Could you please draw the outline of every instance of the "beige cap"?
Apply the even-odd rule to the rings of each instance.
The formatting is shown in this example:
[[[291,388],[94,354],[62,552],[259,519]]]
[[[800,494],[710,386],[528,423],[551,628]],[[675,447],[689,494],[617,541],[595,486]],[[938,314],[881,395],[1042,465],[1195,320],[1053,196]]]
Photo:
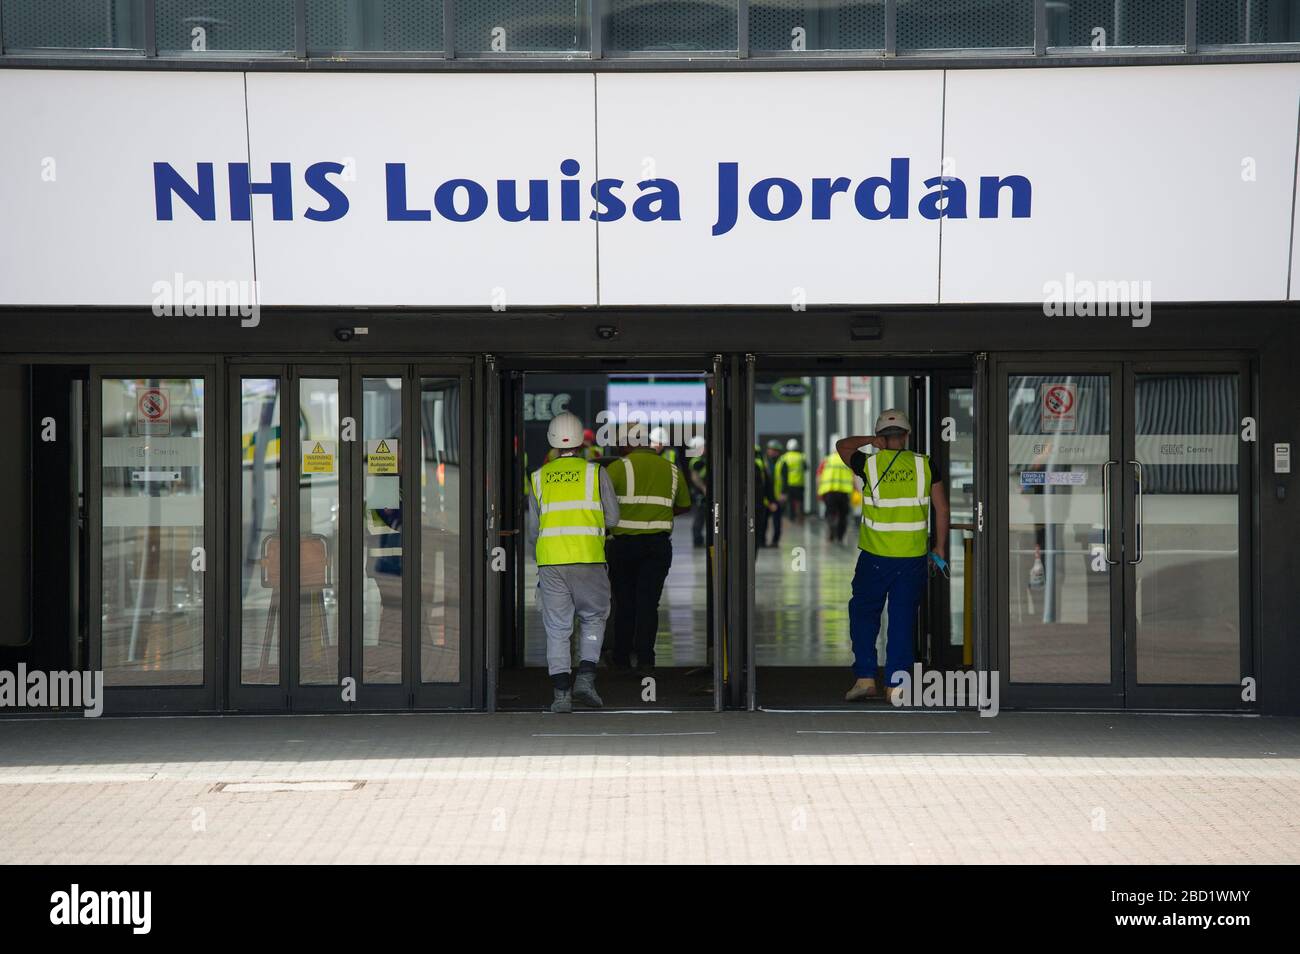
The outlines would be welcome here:
[[[911,426],[907,415],[902,409],[886,409],[877,417],[875,425],[875,433],[879,435],[893,431],[911,432]]]

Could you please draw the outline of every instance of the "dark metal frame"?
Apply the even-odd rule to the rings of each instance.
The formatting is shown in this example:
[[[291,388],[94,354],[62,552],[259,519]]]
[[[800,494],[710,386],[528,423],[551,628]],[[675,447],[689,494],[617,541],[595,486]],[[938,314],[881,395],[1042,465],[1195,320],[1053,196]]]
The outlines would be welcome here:
[[[472,469],[480,442],[472,429],[473,380],[466,362],[442,359],[399,364],[361,358],[321,364],[319,358],[285,363],[231,361],[227,447],[240,447],[240,378],[277,377],[281,388],[280,535],[281,539],[280,680],[275,686],[241,684],[242,645],[240,591],[241,461],[236,453],[229,459],[229,519],[226,525],[228,637],[221,648],[227,656],[228,706],[237,711],[370,711],[394,709],[465,709],[481,704],[483,693],[475,675],[481,668],[476,611],[474,500]],[[350,676],[357,681],[357,703],[344,703],[339,685],[300,685],[298,551],[292,543],[300,537],[300,486],[292,480],[300,468],[296,415],[286,421],[286,408],[297,408],[299,383],[308,377],[338,380],[341,419],[351,417],[359,427],[355,442],[338,442],[339,501],[346,520],[340,521],[335,567],[340,678]],[[362,614],[363,576],[358,544],[364,540],[363,520],[364,456],[362,377],[398,377],[403,381],[400,447],[402,499],[412,507],[403,532],[403,612],[402,681],[390,684],[365,683]],[[423,516],[419,481],[422,462],[421,380],[427,377],[456,379],[461,389],[459,425],[462,447],[459,511],[459,682],[425,684],[420,677],[420,616]]]
[[[508,392],[514,405],[508,420],[522,421],[521,402],[526,374],[635,373],[685,373],[712,376],[724,362],[722,357],[688,352],[678,356],[617,356],[580,355],[549,357],[513,356],[492,359],[502,395]],[[489,710],[498,710],[496,691],[499,683],[500,637],[503,628],[524,619],[524,548],[517,543],[523,528],[523,494],[512,493],[513,481],[501,478],[496,495],[488,497],[487,546],[506,545],[507,540],[516,541],[506,549],[513,555],[513,592],[500,592],[487,641],[489,657]],[[711,622],[710,646],[714,665],[714,711],[723,710],[721,665],[724,630],[719,628],[717,610],[722,594],[729,594],[733,588],[725,577],[714,576],[715,614]],[[488,418],[487,444],[501,447],[502,461],[512,435],[503,429],[504,415]],[[728,400],[725,379],[710,401],[710,412]],[[735,645],[736,628],[726,628],[733,638],[726,647],[733,659],[739,648]],[[709,573],[717,573],[724,564],[720,551],[709,565]],[[503,496],[508,494],[513,508],[507,521]],[[721,421],[709,421],[715,440],[726,414]],[[732,693],[740,673],[731,665]],[[729,523],[725,509],[718,512],[724,529]],[[711,478],[717,488],[718,475],[710,462]],[[496,529],[508,525],[519,535]],[[502,473],[499,461],[491,472]],[[508,616],[504,611],[508,605],[514,607]],[[488,577],[500,577],[486,568]]]
[[[250,51],[158,56],[156,37],[156,0],[140,0],[144,25],[141,49],[121,51],[41,49],[15,53],[0,48],[0,67],[324,70],[549,70],[564,71],[617,70],[816,69],[943,68],[1159,64],[1227,62],[1279,62],[1300,60],[1300,43],[1246,45],[1216,48],[1210,53],[1202,52],[1197,39],[1197,0],[1184,0],[1184,39],[1180,45],[1141,48],[1125,47],[1121,53],[1049,47],[1047,40],[1046,0],[1033,0],[1034,39],[1031,48],[903,51],[897,49],[897,0],[884,0],[885,36],[883,49],[855,51],[751,51],[748,33],[750,0],[736,0],[737,48],[733,51],[676,53],[670,52],[609,52],[605,47],[603,31],[607,0],[588,0],[590,50],[585,51],[529,52],[459,54],[455,48],[455,0],[428,0],[442,6],[443,50],[423,52],[386,51],[308,51],[306,40],[306,0],[294,0],[294,49],[285,53]]]
[[[225,522],[217,501],[225,500],[225,469],[217,463],[225,459],[226,445],[223,429],[217,426],[225,399],[224,377],[215,364],[196,363],[192,356],[173,360],[151,358],[127,365],[116,363],[91,366],[87,389],[86,412],[89,425],[89,439],[86,451],[86,510],[88,517],[88,598],[90,602],[88,640],[89,670],[103,670],[102,619],[103,593],[103,429],[102,385],[105,380],[151,378],[201,378],[204,382],[203,420],[204,528],[203,542],[208,568],[203,577],[204,609],[203,613],[204,679],[200,686],[115,686],[105,693],[104,712],[114,714],[145,712],[202,712],[218,710],[224,694],[225,673],[218,656],[216,633],[218,607],[222,604],[220,558],[224,546]]]
[[[1118,487],[1109,498],[1112,542],[1107,558],[1118,553],[1120,563],[1109,571],[1111,680],[1108,684],[1010,683],[1009,604],[994,595],[1008,593],[1007,483],[1008,455],[1006,426],[988,430],[995,443],[990,454],[993,467],[986,518],[987,536],[999,557],[990,568],[990,600],[997,637],[987,645],[994,654],[989,667],[1001,671],[1000,695],[1004,708],[1212,709],[1253,711],[1257,704],[1242,702],[1240,685],[1138,684],[1136,677],[1136,607],[1133,595],[1135,575],[1126,543],[1115,547],[1115,537],[1127,541],[1136,530],[1134,483],[1125,462],[1134,459],[1133,388],[1135,375],[1146,371],[1168,373],[1211,371],[1238,374],[1239,415],[1255,416],[1255,369],[1245,355],[1213,360],[1194,352],[1130,352],[1119,350],[1100,354],[1095,361],[1075,355],[1064,361],[1051,353],[1003,355],[993,361],[991,410],[996,420],[1007,421],[1008,406],[1007,386],[1010,376],[1052,373],[1103,375],[1110,381],[1110,458],[1119,462],[1113,477]],[[1239,442],[1238,590],[1240,599],[1241,667],[1242,677],[1258,675],[1260,644],[1254,622],[1260,597],[1254,510],[1259,494],[1258,443]]]

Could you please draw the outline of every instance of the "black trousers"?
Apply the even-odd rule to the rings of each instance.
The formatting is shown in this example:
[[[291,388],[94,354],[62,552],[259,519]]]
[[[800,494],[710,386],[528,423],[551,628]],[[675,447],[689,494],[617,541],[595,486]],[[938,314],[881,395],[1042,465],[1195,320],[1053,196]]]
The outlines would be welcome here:
[[[707,497],[700,495],[693,495],[694,509],[692,521],[692,536],[694,545],[702,546],[711,541],[712,533],[712,509],[711,504]]]
[[[783,513],[782,506],[778,503],[777,509],[768,512],[767,524],[772,528],[772,537],[769,546],[775,547],[779,545],[781,537],[782,527],[782,517]]]
[[[614,537],[607,548],[614,605],[614,638],[612,654],[616,664],[629,665],[631,652],[635,652],[639,667],[654,666],[658,621],[658,607],[664,585],[672,560],[671,535],[665,532],[649,534],[630,534]]]
[[[826,519],[828,526],[828,536],[831,542],[842,542],[847,526],[850,507],[850,494],[843,492],[829,492],[823,496],[826,509]]]

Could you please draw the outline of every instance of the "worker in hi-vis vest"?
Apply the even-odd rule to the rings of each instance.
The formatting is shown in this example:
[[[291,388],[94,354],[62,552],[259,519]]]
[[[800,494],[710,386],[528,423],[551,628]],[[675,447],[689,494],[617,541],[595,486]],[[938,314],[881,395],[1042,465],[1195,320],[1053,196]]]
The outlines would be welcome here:
[[[820,464],[817,472],[816,489],[818,498],[823,502],[825,509],[824,517],[827,527],[829,543],[841,543],[846,532],[851,504],[851,496],[855,488],[854,475],[848,464],[843,461],[835,449],[839,438],[833,437],[831,441],[831,452]]]
[[[806,462],[805,456],[799,449],[798,439],[792,438],[787,441],[785,453],[777,459],[775,477],[778,497],[787,507],[787,513],[792,522],[802,522],[805,504]]]
[[[610,583],[606,564],[605,535],[619,521],[620,509],[609,475],[597,464],[585,458],[582,422],[569,411],[554,416],[547,428],[548,443],[560,453],[531,475],[526,527],[528,543],[534,546],[538,571],[538,605],[546,634],[548,670],[553,686],[552,712],[571,712],[575,701],[595,709],[603,705],[594,685],[610,605]],[[570,686],[574,611],[579,619],[580,659],[578,673]]]
[[[635,651],[635,666],[645,674],[653,670],[658,626],[658,606],[672,560],[671,534],[675,515],[687,513],[691,510],[690,490],[679,467],[662,456],[664,435],[656,433],[651,437],[642,423],[628,425],[623,459],[608,464],[608,471],[620,505],[620,518],[615,526],[610,547],[610,572],[614,598],[614,631],[613,662],[617,666],[630,668]]]
[[[882,611],[888,600],[889,614],[886,648],[885,679],[893,702],[902,689],[897,683],[902,673],[910,674],[914,661],[913,630],[917,608],[925,592],[929,546],[928,520],[932,503],[935,511],[935,553],[938,566],[945,567],[949,524],[949,507],[941,476],[927,456],[906,449],[911,427],[906,413],[890,408],[877,417],[874,436],[851,436],[837,441],[836,450],[843,463],[864,480],[858,556],[848,608],[856,681],[845,696],[847,702],[878,696],[876,644]],[[862,451],[865,445],[879,449],[869,456]]]

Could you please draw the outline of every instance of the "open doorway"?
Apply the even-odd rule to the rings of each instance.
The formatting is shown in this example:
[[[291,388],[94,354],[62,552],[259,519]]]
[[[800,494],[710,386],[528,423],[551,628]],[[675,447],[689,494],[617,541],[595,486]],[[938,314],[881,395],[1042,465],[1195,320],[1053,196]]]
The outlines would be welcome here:
[[[498,708],[534,710],[550,706],[552,691],[546,632],[538,589],[539,575],[534,542],[527,535],[527,510],[533,475],[557,455],[546,439],[549,424],[564,411],[576,415],[585,431],[581,455],[611,477],[625,514],[620,525],[609,529],[605,542],[610,589],[610,616],[605,620],[596,683],[606,709],[662,710],[715,707],[713,595],[715,588],[712,440],[712,380],[707,373],[692,371],[620,371],[517,371],[508,376],[502,404],[504,433],[502,495],[503,540],[512,541],[503,589],[497,700]],[[623,468],[631,466],[632,454],[655,454],[672,466],[663,470],[674,475],[665,494],[677,504],[664,520],[628,519],[629,501],[641,501],[643,489],[629,495]],[[580,660],[579,630],[575,619],[571,665],[576,674]],[[635,446],[638,423],[651,446]],[[630,584],[633,573],[643,577],[636,590]]]
[[[929,456],[935,480],[942,480],[949,500],[948,575],[930,575],[912,627],[914,660],[925,669],[969,669],[975,665],[975,577],[974,573],[975,505],[974,376],[969,368],[889,371],[863,376],[809,374],[773,367],[758,370],[753,380],[754,569],[749,634],[754,672],[753,700],[763,708],[851,708],[889,704],[883,700],[847,703],[844,694],[854,681],[848,605],[859,547],[864,479],[843,465],[834,449],[838,439],[873,434],[877,417],[885,409],[900,409],[912,423],[907,448]],[[883,664],[890,607],[883,609],[876,645],[877,659]]]

